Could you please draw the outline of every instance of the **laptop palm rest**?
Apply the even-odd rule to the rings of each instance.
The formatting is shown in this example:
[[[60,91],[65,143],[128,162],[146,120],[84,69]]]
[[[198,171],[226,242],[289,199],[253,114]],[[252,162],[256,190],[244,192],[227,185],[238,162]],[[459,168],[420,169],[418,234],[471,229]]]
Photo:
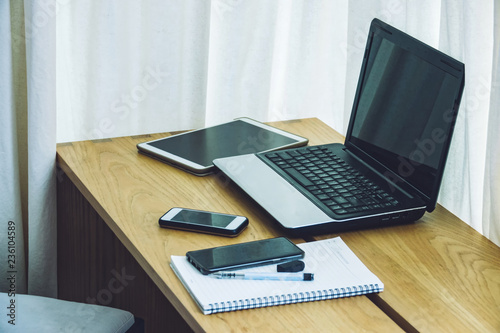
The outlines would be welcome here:
[[[214,161],[214,164],[257,202],[277,220],[284,227],[288,229],[292,229],[297,227],[301,228],[332,221],[332,219],[303,195],[287,181],[277,176],[276,172],[270,168],[254,154],[218,159]],[[246,175],[243,177],[237,177],[237,175]]]

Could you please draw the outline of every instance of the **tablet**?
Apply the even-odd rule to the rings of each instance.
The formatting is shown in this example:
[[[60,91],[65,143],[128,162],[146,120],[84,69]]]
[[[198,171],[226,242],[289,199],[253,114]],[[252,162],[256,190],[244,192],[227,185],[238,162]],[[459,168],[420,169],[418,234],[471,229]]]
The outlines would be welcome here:
[[[201,176],[212,173],[214,169],[213,160],[219,158],[270,151],[279,149],[303,146],[309,143],[307,139],[248,118],[238,118],[233,121],[164,138],[143,143],[137,145],[139,152],[176,166],[194,174]]]

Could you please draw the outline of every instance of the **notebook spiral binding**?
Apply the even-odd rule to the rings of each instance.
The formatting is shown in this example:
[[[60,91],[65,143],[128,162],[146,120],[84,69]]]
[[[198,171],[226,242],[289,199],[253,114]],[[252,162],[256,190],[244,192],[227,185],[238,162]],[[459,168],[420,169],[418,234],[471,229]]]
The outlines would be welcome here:
[[[231,301],[220,303],[216,303],[210,304],[209,314],[232,311],[264,307],[314,301],[363,295],[369,293],[380,292],[384,290],[377,284],[371,284],[369,285],[362,285],[343,288],[339,288],[306,292],[295,293],[283,295],[277,295],[266,297],[261,297],[235,301]]]

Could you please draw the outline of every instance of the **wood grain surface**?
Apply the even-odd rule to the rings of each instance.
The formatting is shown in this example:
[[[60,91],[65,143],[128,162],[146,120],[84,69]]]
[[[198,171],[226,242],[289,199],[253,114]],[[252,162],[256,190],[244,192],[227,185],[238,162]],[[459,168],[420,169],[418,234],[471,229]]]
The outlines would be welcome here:
[[[152,282],[153,286],[145,284],[148,292],[157,288],[191,330],[216,332],[229,331],[373,331],[377,332],[398,331],[447,332],[500,332],[500,248],[439,205],[434,212],[425,214],[423,218],[413,224],[317,236],[314,240],[340,236],[356,254],[385,284],[385,291],[375,295],[275,307],[204,316],[169,267],[169,255],[182,255],[189,250],[279,236],[284,234],[262,209],[222,174],[200,177],[194,176],[169,165],[139,154],[134,146],[138,143],[170,135],[162,133],[152,135],[60,144],[57,149],[58,161],[64,175],[92,208],[97,216],[88,216],[87,220],[100,219],[129,254]],[[244,215],[250,219],[250,226],[235,239],[159,228],[157,220],[165,211],[176,206],[186,207]],[[309,138],[311,145],[334,142],[343,142],[344,138],[322,122],[315,118],[271,123],[277,127]],[[80,202],[64,211],[66,218],[80,214]],[[68,257],[78,259],[80,252],[74,249]],[[67,220],[68,227],[63,236],[75,230]],[[59,201],[63,203],[64,193],[59,193]],[[71,288],[69,281],[59,281]],[[93,283],[82,279],[83,284]],[[305,240],[292,239],[298,243]]]
[[[347,233],[341,235],[344,240],[358,256],[385,284],[385,291],[373,297],[374,302],[386,303],[400,315],[412,327],[421,332],[500,332],[500,248],[463,222],[439,204],[434,212],[425,214],[422,219],[413,224]],[[315,239],[329,238],[335,235],[323,235]]]
[[[280,236],[284,234],[262,209],[223,175],[217,174],[205,177],[194,176],[169,165],[137,153],[136,144],[170,135],[164,133],[147,136],[115,138],[105,140],[76,142],[57,145],[57,160],[62,172],[71,182],[113,234],[126,249],[192,330],[213,332],[234,331],[302,331],[306,330],[327,331],[402,331],[399,326],[365,296],[334,300],[307,303],[204,316],[169,266],[170,255],[183,255],[190,250]],[[236,214],[247,216],[250,222],[248,227],[239,237],[231,238],[158,228],[158,219],[166,210],[177,206]],[[344,140],[341,136],[316,118],[295,121],[272,123],[276,126],[309,138],[312,144]],[[59,224],[69,224],[58,236],[66,238],[71,231],[71,213],[78,214],[79,208],[77,204],[73,207],[65,207],[65,220],[58,220]],[[82,259],[83,254],[71,247],[71,242],[67,242],[66,263]],[[147,302],[149,295],[138,292],[135,301]],[[59,281],[63,290],[69,290],[73,281]],[[117,245],[109,240],[110,248],[101,251],[116,251]],[[82,278],[82,284],[93,284],[88,279]],[[59,193],[60,201],[65,197],[65,193]],[[292,239],[298,243],[304,240]],[[91,267],[98,271],[99,267]]]

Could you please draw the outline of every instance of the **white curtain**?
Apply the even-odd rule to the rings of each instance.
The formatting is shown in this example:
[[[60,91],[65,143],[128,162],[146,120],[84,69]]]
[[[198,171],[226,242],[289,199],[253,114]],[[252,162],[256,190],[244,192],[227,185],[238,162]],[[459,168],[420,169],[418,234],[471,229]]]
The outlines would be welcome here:
[[[248,116],[263,121],[310,117],[318,117],[343,134],[348,122],[370,21],[377,17],[454,57],[466,63],[466,85],[439,202],[496,243],[500,245],[500,196],[499,155],[500,101],[499,86],[500,8],[499,1],[435,0],[410,1],[396,0],[363,1],[359,0],[283,0],[277,1],[255,0],[108,0],[104,1],[26,0],[24,14],[21,0],[1,1],[0,80],[1,121],[5,129],[0,133],[0,175],[4,191],[1,195],[0,209],[3,225],[15,221],[19,284],[26,279],[29,292],[55,294],[55,240],[54,174],[55,142],[72,141],[196,128],[222,122],[240,116]],[[8,228],[4,226],[0,231],[1,249],[8,241]],[[6,272],[7,253],[2,249],[0,256],[2,272]],[[8,287],[2,276],[1,289]]]
[[[55,6],[55,1],[26,1],[13,0],[0,2],[0,119],[2,126],[0,133],[0,214],[1,221],[0,238],[0,291],[56,296],[57,289],[56,268],[56,249],[55,154],[56,134],[55,65],[55,12],[51,11]]]
[[[23,80],[15,81],[13,69],[16,56],[23,57],[24,49],[15,49],[11,47],[13,33],[18,28],[13,23],[11,29],[11,10],[9,2],[3,0],[0,5],[0,120],[3,129],[0,133],[0,170],[1,174],[0,181],[0,216],[1,220],[0,239],[0,245],[2,249],[0,253],[1,270],[0,283],[0,292],[5,292],[10,289],[11,283],[7,278],[16,271],[13,287],[22,292],[26,292],[25,253],[23,232],[24,228],[22,216],[21,191],[22,184],[20,176],[25,170],[19,168],[21,159],[24,164],[26,160],[20,155],[19,148],[26,139],[22,137],[23,133],[22,126],[24,109],[20,106],[16,115],[16,106],[17,102],[25,103],[16,99],[15,90]],[[12,15],[20,15],[13,10]]]
[[[500,190],[492,185],[496,172],[493,164],[496,156],[495,133],[500,124],[494,114],[500,105],[494,91],[498,89],[498,48],[498,2],[482,1],[431,0],[417,1],[389,0],[369,1],[353,0],[334,1],[193,0],[189,1],[138,1],[70,2],[58,16],[58,93],[58,142],[194,128],[222,122],[240,116],[249,116],[263,121],[304,117],[318,117],[342,133],[346,131],[370,21],[377,17],[466,63],[466,86],[439,202],[482,233],[485,229],[490,239],[499,239],[493,232],[500,222],[491,198]]]
[[[486,150],[484,192],[484,200],[483,233],[500,247],[500,1],[495,1],[493,16],[495,16],[493,42],[494,48],[492,62],[493,66],[490,86],[487,81],[483,88],[490,91],[488,127],[483,129],[487,129],[487,143]]]

